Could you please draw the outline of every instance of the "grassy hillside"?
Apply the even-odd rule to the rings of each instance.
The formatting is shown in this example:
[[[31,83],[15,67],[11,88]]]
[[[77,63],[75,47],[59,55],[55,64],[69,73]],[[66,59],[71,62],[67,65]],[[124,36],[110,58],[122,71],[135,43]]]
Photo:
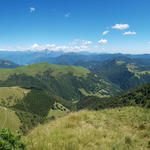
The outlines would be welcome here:
[[[31,150],[47,150],[51,149],[56,150],[98,150],[102,149],[107,150],[115,149],[116,150],[137,150],[141,149],[148,150],[150,147],[150,139],[149,141],[150,135],[150,123],[149,125],[150,115],[149,117],[150,110],[142,108],[134,107],[124,107],[126,108],[109,109],[97,111],[83,111],[72,113],[67,116],[36,128],[25,138],[29,142],[28,149]]]
[[[18,117],[15,112],[16,111],[9,110],[11,109],[5,108],[0,106],[0,130],[4,128],[8,128],[12,130],[14,133],[18,133],[21,125],[21,123]]]
[[[35,89],[46,90],[53,94],[63,98],[67,100],[77,100],[81,99],[84,95],[85,94],[91,95],[94,94],[102,96],[105,95],[109,96],[110,95],[120,92],[120,89],[115,85],[105,80],[99,76],[90,72],[89,70],[82,67],[68,66],[64,66],[54,65],[46,63],[39,63],[41,64],[37,64],[26,66],[21,67],[13,69],[0,69],[0,86],[3,87],[8,87],[17,86],[28,89]],[[102,90],[104,91],[106,92],[102,92]]]
[[[14,105],[16,104],[24,98],[22,97],[24,97],[32,90],[26,89],[25,89],[18,87],[0,87],[0,105],[9,107]]]
[[[9,76],[13,74],[24,74],[24,73],[28,75],[35,76],[37,74],[42,74],[44,71],[49,70],[51,71],[52,76],[57,77],[55,76],[60,76],[68,73],[69,72],[73,74],[75,76],[83,77],[87,75],[87,74],[91,72],[90,71],[82,67],[69,66],[65,66],[61,65],[62,66],[46,63],[42,63],[38,64],[34,64],[27,66],[25,66],[13,69],[0,69],[0,79],[5,79]]]

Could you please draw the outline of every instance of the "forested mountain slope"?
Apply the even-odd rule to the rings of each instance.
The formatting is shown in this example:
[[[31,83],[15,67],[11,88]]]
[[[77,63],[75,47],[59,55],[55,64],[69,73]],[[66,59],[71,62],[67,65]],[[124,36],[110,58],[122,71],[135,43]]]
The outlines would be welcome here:
[[[95,110],[109,108],[121,107],[128,106],[138,106],[143,107],[150,108],[150,84],[148,84],[146,85],[137,87],[118,95],[119,96],[114,96],[107,98],[101,98],[92,96],[86,97],[79,101],[77,105],[77,108],[80,109],[90,109]]]
[[[140,65],[139,60],[128,57],[122,56],[117,58],[108,60],[103,62],[94,61],[90,62],[81,62],[76,65],[81,66],[82,66],[89,69],[96,74],[97,74],[102,77],[106,80],[120,87],[120,89],[125,90],[127,90],[136,86],[145,84],[150,83],[150,64],[149,66],[147,62],[147,65],[141,63]]]

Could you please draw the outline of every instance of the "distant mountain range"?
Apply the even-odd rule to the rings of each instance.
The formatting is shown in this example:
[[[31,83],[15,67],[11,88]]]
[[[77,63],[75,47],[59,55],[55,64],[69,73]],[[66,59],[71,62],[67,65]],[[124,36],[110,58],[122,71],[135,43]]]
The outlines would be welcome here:
[[[56,52],[45,50],[41,51],[35,51],[37,52],[33,51],[0,51],[0,59],[4,59],[15,62],[16,63],[21,65],[25,65],[32,64],[32,62],[36,61],[34,60],[39,60],[40,58],[44,58],[46,59],[48,57],[57,57],[65,53],[61,51],[57,52]]]
[[[141,65],[141,63],[145,65],[147,64],[147,61],[150,65],[150,54],[134,55],[117,53],[115,54],[101,53],[97,54],[99,53],[80,52],[75,53],[75,52],[66,53],[62,51],[54,51],[45,50],[41,51],[0,51],[0,59],[5,59],[13,62],[20,65],[27,65],[37,63],[46,62],[54,64],[63,65],[75,65],[82,61],[86,62],[96,61],[101,62],[118,57],[126,56],[135,60],[135,61],[137,60]]]

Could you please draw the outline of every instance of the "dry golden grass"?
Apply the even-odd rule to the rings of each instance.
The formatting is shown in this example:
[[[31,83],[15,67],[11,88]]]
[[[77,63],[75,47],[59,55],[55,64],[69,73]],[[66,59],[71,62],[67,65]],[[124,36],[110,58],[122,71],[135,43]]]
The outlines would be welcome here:
[[[15,112],[7,108],[1,107],[0,108],[0,130],[4,128],[8,128],[12,130],[12,132],[17,133],[18,133],[19,129],[19,128],[21,125],[20,121],[18,117],[15,113]]]
[[[31,91],[26,89],[25,89],[15,86],[13,87],[0,87],[0,104],[2,104],[8,106],[12,106],[17,102],[19,101],[24,97]]]
[[[127,107],[125,108],[109,109],[97,111],[88,111],[86,110],[69,114],[69,115],[51,122],[47,124],[39,126],[32,131],[25,139],[28,143],[28,149],[31,150],[136,150],[145,150],[150,148],[150,110],[142,108],[134,107]]]

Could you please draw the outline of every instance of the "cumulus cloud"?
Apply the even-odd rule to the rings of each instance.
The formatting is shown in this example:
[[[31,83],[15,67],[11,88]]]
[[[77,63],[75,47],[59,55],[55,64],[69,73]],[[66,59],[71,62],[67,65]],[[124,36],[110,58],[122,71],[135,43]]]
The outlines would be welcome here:
[[[80,45],[87,46],[93,43],[91,42],[93,41],[84,40],[77,39],[73,40],[70,44],[71,45]]]
[[[45,50],[46,49],[51,50],[57,46],[54,44],[52,44],[40,45],[36,43],[31,46],[18,46],[17,49],[19,50],[26,51],[24,50],[38,51]]]
[[[97,42],[100,44],[106,44],[108,41],[106,39],[102,39]]]
[[[70,13],[66,13],[65,16],[65,18],[69,18],[70,17]]]
[[[109,33],[109,31],[107,30],[103,32],[102,35],[105,35]]]
[[[91,42],[93,41],[85,40],[76,39],[74,40],[70,43],[66,45],[60,46],[54,44],[50,44],[40,45],[36,43],[31,46],[19,46],[18,45],[17,50],[21,50],[23,51],[27,50],[36,51],[41,51],[46,49],[50,51],[61,51],[70,52],[74,51],[72,52],[81,51],[86,51],[88,50],[88,46],[93,43]]]
[[[85,46],[92,44],[92,42],[90,41],[82,40],[81,43],[83,45],[87,45]]]
[[[112,29],[124,30],[129,28],[129,25],[127,24],[117,24],[113,26],[112,25]]]
[[[31,13],[35,11],[35,8],[34,7],[30,7],[30,11]]]
[[[135,32],[127,31],[129,32],[124,32],[124,35],[136,35],[136,32]]]
[[[0,48],[0,51],[7,51],[7,49],[5,48]]]
[[[32,45],[33,50],[34,49],[39,48],[39,45],[36,43]]]
[[[72,52],[87,51],[88,45],[87,47],[88,42],[86,43],[81,45],[67,46],[69,45],[65,46],[67,45],[62,46],[58,46],[54,44],[52,44],[40,45],[36,43],[31,46],[25,47],[19,46],[21,47],[17,47],[18,50],[24,51],[28,50],[33,51],[42,51],[46,49],[50,51],[57,51]]]

